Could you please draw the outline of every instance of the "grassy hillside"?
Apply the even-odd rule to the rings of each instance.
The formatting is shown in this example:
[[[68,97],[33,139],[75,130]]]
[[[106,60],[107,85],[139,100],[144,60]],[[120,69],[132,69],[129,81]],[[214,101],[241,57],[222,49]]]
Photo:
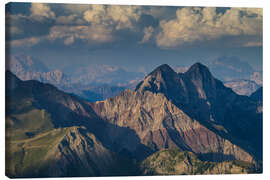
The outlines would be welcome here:
[[[144,175],[182,175],[187,174],[191,175],[200,174],[228,174],[251,173],[255,170],[252,164],[241,161],[231,161],[217,162],[201,161],[196,155],[191,152],[186,152],[188,151],[181,152],[177,150],[168,149],[166,150],[162,150],[155,153],[146,159],[141,163],[141,170]]]
[[[6,152],[6,174],[10,177],[16,176],[17,177],[23,176],[27,176],[31,174],[38,174],[38,172],[46,163],[46,156],[51,149],[62,139],[66,131],[66,127],[61,129],[55,129],[44,133],[40,133],[31,138],[25,138],[14,140],[8,141]]]

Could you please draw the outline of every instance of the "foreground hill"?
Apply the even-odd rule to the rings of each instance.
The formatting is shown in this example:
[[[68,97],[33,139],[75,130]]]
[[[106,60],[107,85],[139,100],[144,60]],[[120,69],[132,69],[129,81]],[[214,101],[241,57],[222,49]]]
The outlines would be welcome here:
[[[235,160],[231,161],[217,162],[202,161],[194,154],[190,152],[181,152],[177,150],[161,150],[152,155],[143,161],[141,165],[142,170],[144,175],[185,175],[208,174],[241,174],[252,173],[254,168],[253,164],[241,161]]]
[[[130,166],[126,159],[119,156],[108,149],[96,137],[96,132],[106,128],[106,124],[99,118],[95,114],[87,103],[79,98],[65,93],[48,84],[44,84],[36,81],[22,81],[7,70],[6,77],[7,80],[6,89],[6,175],[10,177],[51,177],[74,176],[82,176],[121,175],[125,173],[132,173],[126,168]],[[125,172],[121,172],[123,163]]]

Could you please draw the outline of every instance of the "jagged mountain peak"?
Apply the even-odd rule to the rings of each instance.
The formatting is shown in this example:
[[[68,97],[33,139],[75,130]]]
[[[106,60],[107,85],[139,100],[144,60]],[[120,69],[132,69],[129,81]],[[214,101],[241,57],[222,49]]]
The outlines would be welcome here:
[[[203,75],[205,77],[212,77],[212,75],[209,70],[207,66],[206,66],[201,63],[197,62],[198,63],[193,64],[185,74],[188,75]]]
[[[189,92],[190,91],[194,91],[196,93],[191,96],[198,96],[199,98],[206,99],[210,97],[211,97],[215,98],[216,94],[217,83],[221,88],[223,87],[222,83],[215,79],[212,75],[208,68],[204,65],[200,63],[195,63],[195,64],[191,66],[187,72],[183,74],[186,83],[190,88]]]
[[[167,74],[175,74],[175,71],[167,64],[162,64],[149,74],[150,75],[154,75],[158,73]]]
[[[170,94],[171,95],[178,96],[183,93],[183,89],[181,83],[181,79],[178,75],[169,65],[165,64],[162,65],[158,67],[148,75],[145,78],[145,79],[138,84],[135,91],[141,91],[139,92],[150,91],[156,93],[162,93],[166,96]]]

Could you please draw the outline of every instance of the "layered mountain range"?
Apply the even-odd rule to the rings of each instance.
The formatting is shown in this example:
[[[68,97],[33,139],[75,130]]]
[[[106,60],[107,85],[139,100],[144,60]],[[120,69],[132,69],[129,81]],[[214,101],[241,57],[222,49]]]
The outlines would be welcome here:
[[[128,89],[134,90],[139,81],[143,78],[144,73],[126,71],[122,68],[115,66],[104,65],[76,66],[68,67],[64,68],[64,72],[58,69],[50,70],[47,66],[37,59],[31,56],[21,54],[19,55],[12,55],[6,59],[6,68],[12,72],[22,80],[37,80],[41,82],[53,84],[60,89],[66,92],[73,93],[92,102],[103,100],[107,98],[116,96],[121,91]],[[244,95],[248,96],[255,92],[258,88],[262,86],[262,76],[261,72],[255,72],[248,64],[241,61],[236,57],[231,57],[223,56],[210,63],[210,69],[213,70],[215,75],[223,80],[225,86],[232,88],[233,91],[240,95]],[[176,66],[172,69],[178,73],[183,73],[185,72],[190,68],[187,66]],[[238,79],[240,78],[246,78],[244,79]]]
[[[49,83],[66,92],[73,93],[82,97],[92,102],[99,100],[103,100],[110,97],[113,97],[118,94],[122,90],[127,88],[134,89],[136,85],[143,77],[143,73],[130,72],[116,66],[102,65],[93,65],[89,66],[77,67],[72,66],[70,71],[70,68],[65,68],[66,72],[68,72],[68,75],[59,69],[51,70],[43,63],[37,59],[33,57],[22,54],[12,55],[6,59],[6,69],[13,73],[22,80],[37,80],[44,83]]]
[[[229,88],[225,87],[222,82],[214,78],[206,66],[196,63],[184,73],[177,73],[169,66],[165,64],[160,66],[150,73],[137,86],[135,90],[126,90],[114,97],[91,103],[78,96],[64,92],[49,84],[45,84],[34,80],[22,81],[9,71],[6,72],[6,174],[10,177],[45,177],[82,176],[133,175],[171,174],[207,174],[230,173],[260,173],[262,169],[262,107],[260,112],[257,107],[262,106],[262,96],[257,95],[245,96],[238,95]]]
[[[244,79],[240,80],[236,80],[228,81],[224,83],[225,86],[230,88],[235,92],[240,95],[245,95],[249,96],[253,93],[258,89],[260,88],[260,84],[259,86],[256,82],[248,80],[243,80]]]
[[[57,69],[52,71],[50,71],[48,67],[44,64],[38,60],[30,56],[24,55],[14,55],[6,59],[6,69],[9,70],[15,74],[22,80],[36,80],[47,83],[53,84],[57,86],[63,86],[68,84],[70,80],[63,72]]]
[[[212,61],[211,63],[210,61],[209,67],[215,76],[219,79],[223,81],[229,81],[237,79],[250,79],[253,74],[255,71],[254,70],[247,62],[241,61],[239,57],[235,56],[220,56]],[[261,74],[257,73],[257,78],[260,78]]]

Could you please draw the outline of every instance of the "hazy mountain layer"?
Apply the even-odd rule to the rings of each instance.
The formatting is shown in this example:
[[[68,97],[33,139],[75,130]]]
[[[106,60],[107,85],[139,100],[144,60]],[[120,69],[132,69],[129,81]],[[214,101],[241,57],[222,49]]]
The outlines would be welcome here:
[[[73,93],[82,97],[92,102],[116,96],[120,92],[127,88],[134,89],[135,84],[142,79],[143,75],[142,73],[129,72],[117,67],[105,65],[100,65],[85,67],[81,67],[73,68],[73,70],[68,76],[60,70],[49,70],[49,68],[38,60],[30,56],[22,55],[9,56],[6,60],[6,69],[9,70],[22,80],[37,80],[44,83],[49,83],[53,85],[66,92]]]
[[[50,71],[48,67],[47,66],[36,59],[32,57],[23,55],[14,55],[16,56],[12,56],[7,59],[6,60],[6,69],[9,70],[15,74],[22,80],[37,80],[43,82],[61,86],[63,86],[69,83],[69,78],[59,70]]]
[[[256,83],[254,81],[246,80],[235,80],[231,81],[228,81],[224,83],[225,86],[230,88],[235,92],[240,95],[244,95],[249,96],[257,90],[260,86]]]
[[[217,78],[223,81],[229,81],[237,79],[250,79],[250,77],[253,73],[254,71],[252,67],[247,63],[243,61],[241,61],[238,57],[232,56],[221,56],[216,59],[209,64],[209,67],[211,71]]]

